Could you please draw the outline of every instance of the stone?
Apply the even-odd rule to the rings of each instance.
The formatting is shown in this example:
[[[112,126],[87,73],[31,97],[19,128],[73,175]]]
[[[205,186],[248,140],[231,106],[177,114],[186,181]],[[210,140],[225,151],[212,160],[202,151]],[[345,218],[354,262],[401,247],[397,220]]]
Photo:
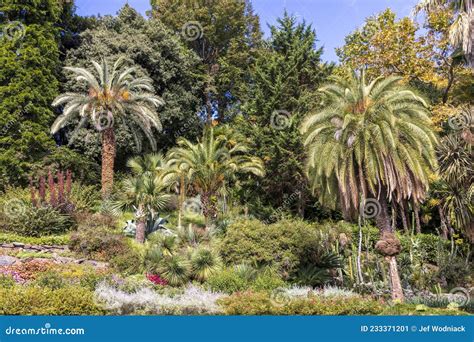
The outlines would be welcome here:
[[[12,243],[14,247],[18,248],[22,248],[26,245],[23,243],[18,242],[14,242]]]
[[[9,266],[15,264],[20,259],[11,256],[5,255],[0,255],[0,266]]]

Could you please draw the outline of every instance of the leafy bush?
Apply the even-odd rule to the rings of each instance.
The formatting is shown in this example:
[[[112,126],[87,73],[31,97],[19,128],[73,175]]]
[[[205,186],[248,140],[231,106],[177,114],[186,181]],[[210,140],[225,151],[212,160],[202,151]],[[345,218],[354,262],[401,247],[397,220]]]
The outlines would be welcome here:
[[[67,285],[66,284],[66,283],[62,277],[56,272],[50,270],[39,275],[39,277],[35,280],[34,284],[41,287],[45,287],[54,290],[62,288]]]
[[[121,255],[127,252],[127,246],[125,238],[120,234],[115,232],[106,226],[83,226],[81,225],[77,231],[71,234],[69,248],[73,251],[87,258],[107,261],[116,256]]]
[[[232,268],[226,268],[221,270],[210,276],[206,283],[207,286],[213,291],[226,293],[231,294],[235,292],[242,291],[246,290],[249,287],[248,280],[243,277],[237,272]]]
[[[117,255],[110,260],[110,266],[120,273],[126,275],[132,275],[142,273],[144,269],[143,263],[144,263],[142,254],[134,248],[129,248],[125,253]]]
[[[273,269],[269,268],[265,268],[261,271],[257,271],[246,265],[239,265],[232,268],[226,268],[219,271],[210,276],[206,283],[206,284],[212,291],[221,292],[229,294],[250,289],[258,291],[268,291],[287,286],[281,278],[279,274]]]
[[[93,294],[90,290],[76,286],[69,286],[54,290],[35,286],[16,286],[6,289],[0,287],[0,315],[99,315],[105,312],[95,304]]]
[[[290,299],[283,303],[275,298],[270,294],[266,292],[249,292],[237,293],[232,295],[219,301],[225,313],[231,315],[372,315],[382,314],[383,310],[383,305],[379,302],[375,300],[358,297],[351,298],[341,297],[327,297],[312,296],[305,298]]]
[[[338,231],[347,231],[347,227],[336,229],[329,224],[317,227],[299,220],[284,220],[267,226],[258,220],[236,221],[228,227],[227,232],[221,243],[220,253],[227,264],[235,264],[246,263],[259,266],[275,266],[285,278],[295,277],[299,268],[308,264],[317,265],[317,261],[330,251],[334,243],[338,238]]]
[[[10,288],[16,285],[16,281],[14,279],[12,275],[0,273],[0,288]]]
[[[14,217],[10,217],[7,221],[5,228],[6,231],[26,236],[37,237],[48,235],[55,235],[64,233],[74,227],[75,223],[70,216],[63,214],[51,207],[47,206],[36,207],[26,206]]]

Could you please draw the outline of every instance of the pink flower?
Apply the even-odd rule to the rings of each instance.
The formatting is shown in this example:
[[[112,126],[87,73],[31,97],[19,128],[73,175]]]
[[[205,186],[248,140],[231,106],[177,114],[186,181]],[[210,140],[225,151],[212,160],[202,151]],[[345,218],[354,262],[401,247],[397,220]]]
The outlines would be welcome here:
[[[161,275],[151,274],[147,274],[146,277],[152,282],[157,285],[161,285],[164,286],[168,284],[168,282],[164,279],[159,276]]]

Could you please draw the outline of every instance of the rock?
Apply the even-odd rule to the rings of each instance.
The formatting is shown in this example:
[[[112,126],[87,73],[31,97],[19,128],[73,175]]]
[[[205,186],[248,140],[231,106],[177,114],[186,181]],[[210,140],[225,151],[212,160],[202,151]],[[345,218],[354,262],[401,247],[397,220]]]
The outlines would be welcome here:
[[[86,260],[87,259],[77,259],[75,262],[75,263],[80,264],[84,263]]]
[[[5,255],[0,255],[0,266],[9,266],[15,264],[20,259],[11,256]]]
[[[8,244],[2,244],[2,248],[14,248],[14,245],[10,243],[6,243]]]
[[[41,246],[37,245],[31,245],[30,248],[32,250],[38,251],[42,251],[43,249]]]
[[[11,243],[14,245],[12,246],[18,248],[22,248],[26,245],[24,243],[16,242]]]

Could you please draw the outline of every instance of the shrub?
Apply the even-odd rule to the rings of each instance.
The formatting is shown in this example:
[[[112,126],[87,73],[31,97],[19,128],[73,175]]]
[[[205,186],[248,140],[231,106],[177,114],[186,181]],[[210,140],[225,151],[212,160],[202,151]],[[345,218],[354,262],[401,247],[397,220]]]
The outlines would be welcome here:
[[[0,243],[7,243],[18,242],[26,244],[39,245],[65,245],[69,244],[69,234],[60,235],[56,235],[37,237],[27,237],[12,233],[0,232]]]
[[[71,234],[69,248],[73,251],[87,258],[107,261],[116,256],[121,255],[127,252],[127,247],[125,238],[120,234],[115,232],[106,226],[92,226],[86,227],[81,225],[77,231]]]
[[[211,275],[207,280],[206,285],[213,291],[226,293],[231,294],[235,292],[242,291],[246,290],[249,285],[249,281],[236,271],[232,268],[225,268]]]
[[[13,276],[9,274],[6,274],[0,273],[0,288],[12,288],[14,285],[15,287],[16,282]]]
[[[273,269],[268,268],[258,273],[258,274],[254,281],[251,284],[250,288],[256,291],[272,291],[276,289],[286,287],[286,283],[282,280],[279,274]]]
[[[0,268],[3,274],[5,272],[14,275],[22,280],[19,282],[26,281],[35,280],[40,274],[49,270],[55,266],[51,261],[44,261],[34,260],[29,262],[25,262],[9,266],[5,266]]]
[[[48,235],[55,235],[64,233],[71,229],[75,224],[71,217],[65,214],[63,214],[51,207],[47,206],[43,206],[39,207],[25,206],[24,209],[13,218],[9,218],[5,228],[7,232],[11,232],[25,236],[36,237]]]
[[[66,286],[66,284],[65,280],[61,277],[59,273],[51,270],[48,271],[43,273],[38,276],[34,283],[35,285],[48,288],[52,290],[56,290],[62,288]]]
[[[283,220],[268,226],[257,220],[243,220],[233,223],[228,227],[226,235],[221,243],[220,253],[227,264],[235,264],[246,263],[259,266],[275,266],[285,278],[295,276],[301,264],[307,262],[308,258],[318,259],[319,255],[311,255],[307,251],[322,253],[330,250],[338,235],[325,227],[317,227],[299,220]],[[315,251],[315,246],[320,248]]]
[[[222,306],[225,313],[231,315],[372,315],[382,313],[383,307],[381,303],[375,300],[358,297],[351,298],[343,297],[328,297],[311,296],[304,298],[288,299],[285,303],[266,292],[253,292],[249,291],[241,293],[237,293],[222,299],[219,302]]]
[[[105,313],[102,309],[96,305],[94,301],[93,292],[81,287],[73,286],[68,286],[55,290],[33,286],[14,286],[16,287],[5,289],[0,287],[0,315],[99,315]]]
[[[118,255],[114,257],[110,260],[110,266],[118,272],[125,275],[132,275],[142,273],[144,269],[143,264],[143,256],[139,252],[134,249],[129,249],[123,254]]]

